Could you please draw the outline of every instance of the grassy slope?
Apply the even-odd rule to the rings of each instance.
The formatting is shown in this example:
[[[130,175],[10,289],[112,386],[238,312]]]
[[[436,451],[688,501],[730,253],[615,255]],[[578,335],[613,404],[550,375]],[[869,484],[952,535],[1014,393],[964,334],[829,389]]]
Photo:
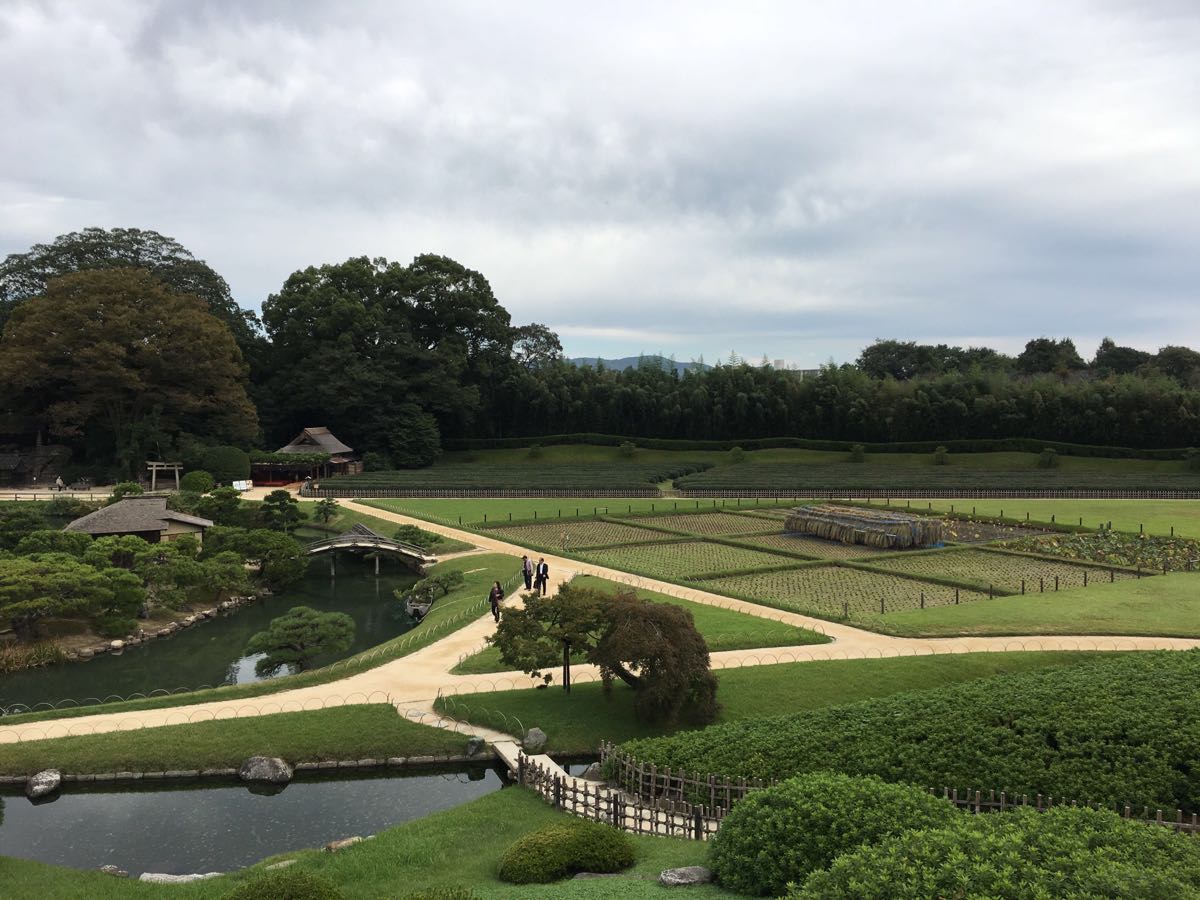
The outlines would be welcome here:
[[[964,654],[870,660],[838,660],[782,664],[719,671],[720,722],[763,717],[996,675],[1052,666],[1070,665],[1097,657],[1094,653],[1060,652],[1017,652],[1000,654]],[[620,741],[678,731],[638,722],[633,715],[631,690],[618,683],[606,699],[599,684],[576,684],[569,696],[556,686],[542,690],[483,693],[454,698],[445,706],[454,716],[505,730],[506,726],[541,727],[548,734],[551,748],[557,752],[580,753],[594,752],[602,740]]]
[[[1180,573],[1131,581],[1098,584],[1062,592],[998,598],[974,603],[893,613],[860,623],[871,630],[906,636],[1049,634],[1138,635],[1200,637],[1200,573]]]
[[[439,887],[469,887],[481,898],[518,898],[577,900],[588,898],[652,898],[673,896],[672,889],[660,887],[654,880],[663,868],[704,863],[708,853],[705,844],[665,838],[635,837],[639,859],[633,868],[620,877],[563,882],[551,885],[517,887],[500,883],[495,875],[502,851],[520,836],[563,818],[531,791],[513,788],[497,791],[470,803],[380,832],[375,839],[334,855],[312,850],[289,853],[273,859],[298,858],[293,868],[326,876],[356,900],[393,900],[420,890]],[[237,884],[260,873],[260,866],[225,877],[187,885],[142,885],[95,872],[79,872],[0,856],[0,883],[4,897],[16,900],[105,900],[134,897],[215,900],[227,894]],[[733,896],[711,886],[686,889],[687,897]]]
[[[389,704],[378,704],[215,721],[0,745],[0,774],[30,774],[53,767],[76,774],[123,771],[156,771],[235,767],[252,755],[279,756],[293,762],[465,753],[465,736],[404,720]]]
[[[442,638],[485,613],[487,589],[493,580],[505,581],[519,572],[519,559],[503,554],[473,555],[439,564],[436,571],[464,570],[466,580],[463,586],[435,603],[430,612],[416,629],[330,667],[247,685],[237,685],[143,700],[26,714],[4,719],[7,724],[53,718],[67,718],[129,710],[189,705],[214,701],[231,701],[271,694],[300,687],[331,682],[409,654]]]
[[[636,590],[637,596],[653,602],[668,603],[683,607],[691,612],[697,628],[704,636],[711,651],[826,643],[827,639],[814,632],[766,619],[696,603],[652,591]],[[455,674],[478,674],[507,671],[511,668],[503,663],[497,648],[488,648],[466,659],[451,671]],[[611,581],[590,576],[577,576],[571,584],[612,592],[628,587]]]
[[[952,503],[958,512],[968,512],[974,507],[980,516],[997,516],[1002,511],[1009,518],[1024,518],[1027,512],[1032,520],[1049,522],[1053,514],[1060,523],[1077,525],[1081,516],[1085,526],[1093,528],[1111,521],[1115,530],[1136,533],[1141,525],[1147,533],[1168,535],[1173,526],[1177,536],[1200,538],[1200,502],[1178,500],[1048,500],[1026,499],[990,500],[930,500],[922,498],[912,500],[914,507],[926,508],[931,503],[933,510],[949,510]],[[905,500],[893,500],[893,505],[903,505]]]
[[[582,445],[544,446],[538,459],[531,458],[526,449],[507,449],[449,452],[439,460],[439,464],[488,463],[511,465],[577,464],[591,462],[613,463],[624,460],[617,448]],[[1182,460],[1141,460],[1077,457],[1059,456],[1061,469],[1114,473],[1131,472],[1160,473],[1186,472],[1186,462]],[[948,465],[955,467],[990,470],[1032,469],[1037,467],[1038,454],[1013,452],[950,454]],[[850,453],[796,449],[772,449],[745,452],[745,463],[778,463],[809,464],[842,463],[850,461]],[[730,451],[659,450],[639,448],[632,461],[643,463],[672,462],[703,462],[715,466],[732,464]],[[895,467],[932,466],[932,453],[866,453],[863,464]]]

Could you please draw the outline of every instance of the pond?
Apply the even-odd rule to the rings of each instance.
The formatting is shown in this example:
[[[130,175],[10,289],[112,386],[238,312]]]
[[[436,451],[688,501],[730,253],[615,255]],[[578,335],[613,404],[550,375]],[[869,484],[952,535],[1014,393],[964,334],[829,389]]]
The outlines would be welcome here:
[[[20,793],[0,792],[0,854],[80,869],[94,869],[111,863],[136,875],[146,871],[180,874],[211,871],[226,872],[245,867],[274,854],[321,846],[330,841],[357,835],[363,836],[467,802],[504,786],[506,780],[497,767],[479,765],[440,769],[427,769],[401,774],[385,771],[328,777],[302,772],[278,794],[260,794],[235,781],[207,779],[201,782],[134,782],[99,785],[68,784],[53,802],[33,804]]]
[[[173,636],[128,648],[119,655],[104,654],[86,662],[62,664],[0,675],[0,708],[21,704],[53,703],[65,699],[105,698],[110,695],[127,696],[135,692],[147,693],[156,689],[194,688],[227,683],[246,683],[261,680],[254,671],[257,656],[249,657],[242,652],[251,636],[296,605],[306,605],[322,611],[341,611],[353,617],[356,627],[353,646],[345,652],[317,658],[312,665],[319,666],[367,649],[412,629],[417,624],[393,597],[393,589],[412,585],[417,577],[393,560],[383,560],[382,575],[374,576],[374,564],[344,553],[337,557],[337,577],[331,579],[327,557],[317,557],[305,578],[278,595],[200,623]]]

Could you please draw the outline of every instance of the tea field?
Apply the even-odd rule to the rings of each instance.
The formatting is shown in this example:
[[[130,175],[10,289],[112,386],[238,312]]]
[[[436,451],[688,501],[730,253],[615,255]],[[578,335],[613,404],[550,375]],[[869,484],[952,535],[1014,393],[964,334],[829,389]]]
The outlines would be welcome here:
[[[379,492],[393,492],[397,495],[413,491],[425,496],[441,491],[451,493],[476,491],[483,492],[516,491],[535,493],[539,491],[567,492],[580,496],[590,492],[611,496],[627,492],[632,496],[649,491],[657,495],[657,484],[697,470],[697,465],[661,463],[610,462],[578,464],[555,464],[542,466],[477,464],[468,463],[439,465],[424,469],[382,471],[326,478],[319,482],[321,489],[334,492],[339,496],[359,496]]]
[[[887,574],[823,564],[787,570],[744,574],[695,582],[698,588],[796,612],[827,618],[855,620],[868,619],[890,611],[954,605],[989,599],[986,593],[934,584]]]
[[[567,552],[625,544],[676,541],[672,535],[601,519],[578,521],[567,520],[525,525],[502,526],[485,529],[487,535],[535,549],[543,548],[557,552]]]
[[[779,527],[778,521],[754,516],[725,512],[705,512],[651,517],[639,517],[630,521],[645,526],[688,534],[707,536],[730,536],[778,531]]]
[[[892,552],[887,549],[829,541],[800,534],[782,534],[777,532],[772,534],[737,538],[739,542],[773,550],[778,550],[812,559],[863,560],[872,556]]]
[[[873,569],[894,572],[920,578],[946,580],[983,587],[991,586],[1003,592],[1020,593],[1024,582],[1026,594],[1136,578],[1136,573],[1127,570],[1078,565],[1069,562],[970,548],[911,554],[871,560],[869,564]]]
[[[646,545],[637,545],[582,552],[577,555],[583,560],[627,572],[673,581],[697,580],[705,575],[772,568],[794,564],[796,560],[780,555],[705,541],[684,541],[675,543],[661,543]]]

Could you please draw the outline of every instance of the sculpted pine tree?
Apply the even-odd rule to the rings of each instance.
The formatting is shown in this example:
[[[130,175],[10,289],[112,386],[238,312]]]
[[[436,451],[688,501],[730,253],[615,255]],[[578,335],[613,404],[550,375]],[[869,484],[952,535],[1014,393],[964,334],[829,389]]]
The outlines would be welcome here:
[[[169,443],[181,430],[248,444],[257,434],[257,416],[245,389],[246,366],[228,328],[211,315],[198,298],[176,292],[142,269],[110,269],[65,276],[50,282],[45,293],[18,306],[0,338],[0,384],[5,385],[6,403],[13,412],[40,420],[54,436],[110,446],[113,459],[128,473],[136,472],[150,447]]]
[[[265,657],[256,662],[256,673],[260,676],[271,675],[287,664],[301,671],[319,654],[344,651],[350,647],[354,638],[355,624],[351,617],[343,613],[325,612],[302,606],[291,609],[287,614],[273,620],[266,631],[256,633],[246,646],[246,654],[265,653]]]

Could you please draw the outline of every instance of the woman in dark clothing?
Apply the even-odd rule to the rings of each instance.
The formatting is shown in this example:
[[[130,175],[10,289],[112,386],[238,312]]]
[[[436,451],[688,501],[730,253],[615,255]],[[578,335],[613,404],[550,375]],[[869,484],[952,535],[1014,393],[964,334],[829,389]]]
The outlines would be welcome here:
[[[504,591],[499,581],[495,581],[489,593],[489,599],[494,619],[498,624],[500,617],[500,605],[504,598]]]

